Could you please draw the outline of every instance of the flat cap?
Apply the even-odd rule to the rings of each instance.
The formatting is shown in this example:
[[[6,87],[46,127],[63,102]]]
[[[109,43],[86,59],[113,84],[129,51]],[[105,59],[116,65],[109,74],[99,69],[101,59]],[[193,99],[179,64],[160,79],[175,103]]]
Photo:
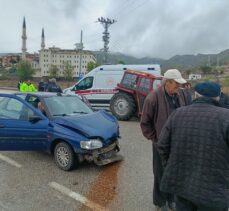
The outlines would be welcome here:
[[[198,93],[203,96],[210,97],[216,97],[220,96],[221,91],[220,86],[218,83],[208,81],[204,81],[206,82],[197,83],[194,88],[194,90]]]

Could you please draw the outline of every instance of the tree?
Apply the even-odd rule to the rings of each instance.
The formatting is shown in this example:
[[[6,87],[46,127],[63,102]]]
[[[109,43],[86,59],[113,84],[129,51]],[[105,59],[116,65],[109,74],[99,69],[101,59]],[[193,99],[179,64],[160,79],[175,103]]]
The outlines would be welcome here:
[[[73,76],[73,68],[68,62],[64,64],[64,73],[63,71],[65,79],[69,82],[70,81],[72,80]]]
[[[121,64],[125,65],[125,62],[123,60],[119,60],[117,64]]]
[[[98,66],[100,65],[98,63],[90,62],[87,64],[87,72],[89,72]]]
[[[24,81],[27,80],[32,77],[35,72],[35,71],[32,67],[30,62],[26,60],[22,60],[18,63],[17,70],[17,74],[20,80]]]
[[[49,68],[49,76],[52,78],[57,78],[59,69],[58,68],[57,66],[52,64]]]
[[[201,66],[200,68],[203,74],[205,75],[206,74],[210,74],[212,70],[213,69],[209,66]]]
[[[189,69],[185,71],[188,76],[193,72],[191,71],[193,70]]]

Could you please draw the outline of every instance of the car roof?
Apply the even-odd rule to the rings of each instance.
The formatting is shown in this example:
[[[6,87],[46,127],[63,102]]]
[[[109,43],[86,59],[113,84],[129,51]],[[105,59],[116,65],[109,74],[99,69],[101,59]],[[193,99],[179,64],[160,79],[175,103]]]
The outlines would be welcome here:
[[[17,92],[13,94],[18,95],[27,95],[29,94],[34,95],[40,97],[44,97],[59,96],[69,96],[71,95],[61,94],[63,93],[48,92]]]

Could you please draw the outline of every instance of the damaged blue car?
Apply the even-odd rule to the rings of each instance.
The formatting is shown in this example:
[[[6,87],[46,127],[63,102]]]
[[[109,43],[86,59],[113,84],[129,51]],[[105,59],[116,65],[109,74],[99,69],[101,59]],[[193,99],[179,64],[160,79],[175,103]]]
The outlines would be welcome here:
[[[41,150],[48,151],[53,154],[57,165],[60,169],[68,171],[75,167],[85,160],[92,161],[98,165],[103,165],[122,160],[122,156],[117,153],[120,151],[119,142],[120,135],[118,122],[115,117],[108,113],[102,110],[95,112],[77,96],[70,96],[57,93],[52,93],[39,92],[35,93],[26,93],[4,94],[0,94],[0,150],[16,150],[20,151],[27,150]]]

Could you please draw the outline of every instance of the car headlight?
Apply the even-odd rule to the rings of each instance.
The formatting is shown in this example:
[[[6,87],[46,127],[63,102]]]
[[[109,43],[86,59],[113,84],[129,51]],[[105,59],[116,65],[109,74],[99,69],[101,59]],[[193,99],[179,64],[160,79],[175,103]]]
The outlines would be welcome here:
[[[97,139],[91,139],[87,141],[82,141],[80,142],[80,146],[82,149],[86,149],[90,150],[95,149],[102,148],[103,145],[101,141]]]

